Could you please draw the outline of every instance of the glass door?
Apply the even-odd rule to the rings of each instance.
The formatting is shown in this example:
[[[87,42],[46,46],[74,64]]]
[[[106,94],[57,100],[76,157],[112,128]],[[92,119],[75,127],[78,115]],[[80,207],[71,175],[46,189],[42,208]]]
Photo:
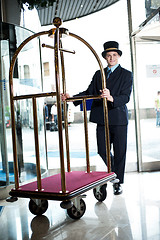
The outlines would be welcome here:
[[[9,77],[9,72],[10,62],[16,49],[22,42],[25,39],[34,34],[31,31],[11,24],[1,23],[0,47],[0,192],[2,187],[7,186],[14,183],[13,151],[12,142],[11,120],[10,111]],[[17,153],[19,177],[21,182],[30,180],[36,176],[36,165],[34,144],[33,125],[33,119],[31,109],[31,103],[30,98],[26,100],[22,100],[16,101],[15,105],[16,129]],[[25,94],[41,92],[42,86],[40,54],[40,45],[39,39],[37,39],[26,46],[20,53],[14,69],[14,91],[15,95],[25,95]],[[41,173],[47,173],[47,166],[46,147],[44,126],[43,107],[44,100],[40,99],[37,103],[38,127],[38,131],[40,142],[41,169]]]
[[[141,170],[143,171],[160,170],[160,124],[159,120],[160,114],[160,60],[159,56],[160,48],[160,38],[157,34],[157,30],[160,29],[159,21],[158,23],[154,17],[154,21],[149,22],[145,27],[140,33],[136,35],[136,64],[137,86],[139,106],[139,117],[140,131],[141,141],[138,147],[141,151]]]

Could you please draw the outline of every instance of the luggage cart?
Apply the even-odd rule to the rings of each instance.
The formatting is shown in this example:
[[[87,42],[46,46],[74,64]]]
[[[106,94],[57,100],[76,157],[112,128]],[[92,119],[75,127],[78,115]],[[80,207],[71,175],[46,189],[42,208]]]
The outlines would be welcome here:
[[[66,29],[60,27],[62,23],[61,19],[57,17],[53,21],[55,28],[50,30],[37,33],[29,37],[21,43],[21,44],[17,49],[12,59],[9,74],[10,94],[12,129],[13,152],[14,162],[15,183],[15,187],[9,192],[10,196],[6,201],[16,201],[18,197],[25,198],[30,198],[29,205],[29,209],[33,215],[41,215],[46,212],[48,205],[48,200],[54,200],[61,201],[60,206],[65,209],[66,209],[69,216],[74,219],[78,219],[82,217],[86,209],[85,203],[83,199],[86,195],[84,193],[89,190],[93,189],[93,193],[96,199],[101,202],[104,201],[107,195],[106,187],[108,181],[113,182],[117,182],[116,176],[115,172],[111,172],[110,153],[108,122],[107,100],[103,98],[105,127],[106,142],[107,162],[108,170],[103,172],[99,171],[90,171],[89,151],[87,118],[86,105],[86,99],[97,99],[101,96],[85,96],[67,99],[63,104],[64,117],[65,137],[66,148],[67,170],[65,170],[64,157],[64,150],[62,128],[62,111],[60,89],[60,63],[61,65],[61,73],[63,93],[66,93],[66,87],[63,52],[66,52],[74,54],[76,52],[63,49],[62,44],[62,35],[64,34],[76,38],[86,45],[91,51],[97,60],[100,68],[102,80],[102,87],[105,88],[105,76],[102,64],[94,49],[82,38],[70,32]],[[53,35],[54,39],[54,46],[42,44],[43,47],[54,49],[55,73],[56,91],[54,92],[41,93],[28,95],[14,96],[13,85],[13,72],[16,59],[22,48],[30,41],[35,38],[46,34],[49,36]],[[47,97],[49,96],[55,96],[57,103],[58,129],[60,161],[60,173],[42,179],[41,177],[39,146],[38,129],[37,108],[36,99],[42,97]],[[35,140],[36,165],[37,169],[37,180],[26,184],[19,184],[18,170],[17,151],[16,141],[15,118],[14,101],[31,97],[33,105],[34,134]],[[71,171],[69,145],[67,113],[67,101],[75,101],[77,100],[82,100],[83,104],[85,137],[86,161],[86,171]]]

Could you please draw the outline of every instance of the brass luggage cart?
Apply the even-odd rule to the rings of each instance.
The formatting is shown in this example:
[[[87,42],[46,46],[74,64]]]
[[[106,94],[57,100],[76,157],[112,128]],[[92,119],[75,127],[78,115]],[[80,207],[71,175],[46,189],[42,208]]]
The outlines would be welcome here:
[[[21,44],[17,49],[12,59],[9,76],[10,88],[11,115],[12,125],[13,154],[14,160],[15,188],[10,191],[8,201],[14,201],[18,199],[18,197],[25,198],[30,198],[29,209],[33,214],[38,215],[45,213],[48,207],[48,200],[56,200],[61,201],[60,206],[65,209],[66,209],[69,216],[74,219],[78,219],[82,217],[86,209],[85,203],[83,199],[85,197],[84,193],[89,190],[93,189],[94,196],[100,202],[105,200],[107,194],[106,187],[108,181],[113,182],[117,181],[115,172],[111,172],[110,153],[108,122],[107,100],[103,98],[104,112],[106,142],[106,146],[108,171],[90,171],[89,149],[88,136],[87,114],[86,109],[86,100],[100,98],[100,96],[86,96],[67,99],[63,104],[64,116],[66,152],[67,170],[65,170],[64,155],[64,149],[62,129],[62,114],[60,82],[60,78],[62,78],[62,88],[64,95],[66,92],[66,87],[63,52],[75,53],[74,52],[63,49],[61,40],[63,34],[76,38],[86,45],[91,51],[97,60],[100,68],[102,79],[102,87],[105,88],[105,76],[102,64],[98,56],[94,50],[85,40],[78,36],[61,27],[62,22],[60,18],[55,18],[53,21],[55,28],[50,30],[37,33],[29,37],[21,43]],[[16,59],[22,48],[31,40],[45,34],[49,36],[53,35],[54,39],[54,46],[42,44],[42,47],[46,47],[54,49],[55,73],[56,92],[34,94],[28,95],[14,96],[13,85],[13,72]],[[57,103],[58,129],[60,161],[60,173],[45,178],[41,178],[39,144],[38,129],[37,108],[36,99],[42,97],[47,97],[49,96],[55,96]],[[18,174],[17,148],[16,143],[15,116],[14,102],[15,100],[31,98],[33,106],[34,133],[35,143],[36,162],[37,176],[37,180],[26,184],[20,184]],[[75,101],[78,100],[82,100],[83,104],[85,137],[86,161],[86,171],[71,171],[70,160],[67,114],[67,101]],[[60,72],[60,63],[61,65],[61,75]]]

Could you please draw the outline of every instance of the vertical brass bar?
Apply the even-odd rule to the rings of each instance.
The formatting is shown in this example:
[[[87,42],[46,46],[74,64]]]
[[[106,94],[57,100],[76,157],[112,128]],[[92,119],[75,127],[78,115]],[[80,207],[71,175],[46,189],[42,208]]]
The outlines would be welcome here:
[[[55,39],[54,37],[55,43],[55,52],[54,50],[55,56],[55,75],[56,85],[57,103],[57,108],[58,126],[59,142],[60,158],[61,174],[61,178],[62,192],[65,193],[66,191],[66,185],[65,174],[64,157],[63,141],[62,126],[62,108],[61,104],[60,89],[60,82],[59,65],[59,29],[58,26],[55,32]]]
[[[109,131],[108,116],[107,101],[105,97],[103,100],[104,115],[105,131],[106,145],[106,149],[107,165],[108,171],[110,174],[111,170],[111,166],[110,151],[110,142]]]
[[[110,143],[109,128],[108,115],[107,100],[106,98],[103,98],[103,105],[104,117],[105,131],[106,147],[106,151],[107,165],[108,171],[110,174],[111,170],[111,165],[110,150]],[[105,75],[103,76],[102,74],[102,89],[106,88],[106,80]]]
[[[90,172],[90,168],[89,153],[89,146],[88,135],[88,131],[87,116],[86,103],[86,99],[83,99],[83,107],[84,119],[84,123],[85,137],[85,141],[86,155],[87,172],[88,173]]]
[[[64,116],[65,132],[65,138],[66,146],[67,162],[67,171],[69,172],[71,171],[70,164],[70,158],[69,145],[69,141],[68,126],[67,110],[67,104],[66,100],[63,104],[63,112]],[[66,83],[65,74],[64,59],[63,53],[64,52],[60,51],[61,61],[62,77],[62,81],[63,93],[66,94]],[[60,46],[62,49],[62,43],[60,40]]]
[[[46,161],[47,171],[48,169],[48,152],[47,141],[46,128],[46,124],[45,111],[45,107],[43,107],[43,116],[44,126],[44,130],[45,144],[45,149],[46,157]]]
[[[19,181],[18,166],[17,151],[16,136],[15,119],[14,107],[13,92],[13,71],[14,63],[11,63],[9,74],[10,83],[9,88],[10,86],[10,97],[11,113],[11,118],[12,134],[12,139],[13,151],[14,167],[14,174],[15,176],[14,175],[15,181],[15,189],[18,189],[19,187]]]
[[[63,104],[64,110],[64,119],[65,133],[66,150],[67,158],[67,171],[69,172],[71,171],[70,164],[70,158],[69,143],[69,138],[68,125],[67,110],[67,103],[66,100]]]
[[[34,128],[34,132],[35,146],[36,162],[37,178],[37,186],[39,192],[42,188],[41,181],[41,176],[40,161],[39,146],[38,130],[38,124],[37,111],[37,107],[36,98],[33,97],[32,99],[33,109],[33,116]]]

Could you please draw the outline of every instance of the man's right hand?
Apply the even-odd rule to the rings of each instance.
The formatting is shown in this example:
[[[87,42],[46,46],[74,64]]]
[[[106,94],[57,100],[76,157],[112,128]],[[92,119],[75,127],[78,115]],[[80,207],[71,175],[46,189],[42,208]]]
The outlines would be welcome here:
[[[68,93],[64,94],[62,92],[61,96],[61,100],[64,101],[68,98],[70,98],[70,95]]]

